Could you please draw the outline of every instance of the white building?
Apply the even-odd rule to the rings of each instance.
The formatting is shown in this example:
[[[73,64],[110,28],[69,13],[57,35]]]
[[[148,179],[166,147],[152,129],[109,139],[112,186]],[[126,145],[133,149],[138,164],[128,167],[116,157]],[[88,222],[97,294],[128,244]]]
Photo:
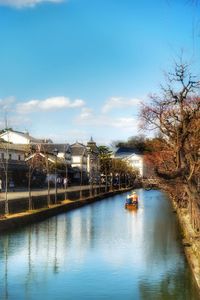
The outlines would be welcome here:
[[[8,143],[2,143],[1,141],[0,146],[0,178],[2,179],[3,185],[5,188],[6,180],[6,175],[7,173],[8,183],[11,181],[16,185],[19,186],[23,186],[24,184],[24,180],[26,177],[27,170],[27,166],[25,162],[25,154],[27,153],[28,149],[27,150],[27,145],[19,145],[21,144],[16,145]]]
[[[80,168],[83,172],[87,172],[87,155],[88,157],[86,146],[85,146],[82,144],[77,142],[71,145],[71,166],[74,168]]]
[[[144,175],[144,160],[143,155],[138,152],[137,150],[129,148],[119,148],[116,152],[114,156],[117,159],[121,159],[125,161],[132,167],[138,170],[139,172],[139,174],[142,178]]]
[[[7,130],[1,134],[0,135],[0,139],[1,139],[10,143],[17,144],[30,144],[45,143],[49,143],[53,142],[51,140],[47,140],[37,139],[29,135],[29,134],[27,131],[26,133],[12,130],[9,129]]]
[[[25,147],[27,146],[21,145],[15,145],[7,143],[0,143],[0,162],[2,162],[6,160],[13,161],[25,161],[25,154],[27,150],[28,152],[28,148]]]

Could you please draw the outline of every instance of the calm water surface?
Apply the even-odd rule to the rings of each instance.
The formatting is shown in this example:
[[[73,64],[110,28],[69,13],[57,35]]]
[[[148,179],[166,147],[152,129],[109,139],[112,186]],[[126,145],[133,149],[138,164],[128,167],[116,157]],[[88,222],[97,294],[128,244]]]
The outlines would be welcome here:
[[[138,211],[128,211],[124,209],[124,201],[126,194],[118,195],[79,209],[57,216],[43,222],[0,236],[0,299],[11,299],[15,300],[32,299],[42,300],[85,299],[130,299],[134,300],[141,299],[151,300],[164,299],[187,300],[200,299],[184,256],[182,247],[179,238],[179,232],[175,216],[165,195],[158,191],[149,191],[139,190],[140,205]]]

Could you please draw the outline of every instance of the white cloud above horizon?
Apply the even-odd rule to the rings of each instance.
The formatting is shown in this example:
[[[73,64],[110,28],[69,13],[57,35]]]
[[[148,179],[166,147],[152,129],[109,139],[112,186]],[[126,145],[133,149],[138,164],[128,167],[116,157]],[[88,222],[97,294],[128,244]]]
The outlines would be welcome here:
[[[8,97],[4,99],[0,99],[0,107],[1,111],[5,112],[4,113],[11,109],[11,108],[13,105],[15,101],[15,97],[9,96],[11,97]]]
[[[108,99],[102,108],[102,112],[105,113],[107,113],[114,109],[124,109],[133,107],[137,107],[141,102],[141,100],[137,98],[127,99],[120,97],[110,97],[112,98]]]
[[[33,7],[39,4],[44,3],[53,3],[57,4],[65,1],[67,0],[0,0],[0,5],[13,7],[17,8],[32,7]]]
[[[80,99],[76,99],[73,101],[66,97],[62,96],[60,97],[54,97],[48,98],[44,100],[38,100],[36,99],[30,100],[26,102],[22,102],[18,104],[17,105],[17,111],[18,113],[27,114],[34,112],[41,111],[49,111],[54,109],[71,108],[79,108],[84,106],[85,104],[84,100]]]
[[[89,126],[94,127],[102,127],[111,128],[115,128],[118,130],[125,130],[132,131],[130,130],[136,131],[138,127],[138,121],[136,117],[128,116],[115,117],[103,114],[97,114],[91,109],[87,107],[83,107],[79,116],[77,116],[75,121],[77,124]]]
[[[83,107],[81,111],[81,113],[79,117],[80,122],[81,121],[91,119],[94,114],[94,113],[92,109],[87,107]]]
[[[0,99],[0,105],[2,122],[0,122],[0,127],[4,127],[5,114],[7,115],[8,125],[14,129],[24,131],[25,129],[31,132],[35,136],[40,136],[43,138],[50,138],[56,142],[60,141],[64,142],[68,140],[72,142],[77,140],[83,142],[90,138],[90,136],[95,136],[98,141],[109,143],[112,139],[116,140],[125,138],[138,133],[138,120],[136,116],[139,100],[120,98],[121,97],[111,98],[103,103],[100,108],[96,108],[95,105],[90,106],[88,102],[81,99],[75,99],[71,100],[68,96],[59,96],[43,99],[31,99],[20,103],[15,97],[8,97],[4,99]],[[39,116],[36,123],[35,117],[36,116],[35,112]],[[126,108],[130,108],[128,112]]]
[[[22,119],[21,116],[17,115],[15,116],[11,116],[13,117],[8,116],[7,119],[8,120],[0,119],[0,129],[4,129],[7,125],[8,128],[12,128],[18,130],[18,128],[23,128],[22,131],[29,131],[28,127],[29,128],[31,127],[32,123],[31,119],[27,118],[27,117]]]

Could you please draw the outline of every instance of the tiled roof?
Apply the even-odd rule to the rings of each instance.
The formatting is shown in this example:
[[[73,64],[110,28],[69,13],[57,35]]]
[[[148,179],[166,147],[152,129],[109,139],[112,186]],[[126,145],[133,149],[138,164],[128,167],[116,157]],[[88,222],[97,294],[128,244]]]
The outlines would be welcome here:
[[[71,152],[72,156],[80,156],[87,152],[86,146],[83,145],[83,144],[76,142],[76,143],[71,145]]]
[[[0,142],[0,149],[5,150],[5,149],[19,151],[23,151],[25,152],[29,150],[29,145],[21,144],[15,144],[3,142]]]
[[[40,146],[40,151],[46,153],[51,153],[53,154],[55,149],[59,150],[58,151],[58,153],[63,153],[70,151],[70,145],[68,144],[58,144],[50,143],[52,144],[46,143],[41,143]],[[33,145],[32,147],[36,149],[37,145]]]
[[[52,162],[53,163],[58,162],[56,163],[65,164],[65,160],[62,158],[54,156],[56,155],[52,155],[50,154],[46,155],[40,152],[39,155],[40,156],[43,158],[45,157],[49,159],[48,160]],[[39,154],[34,153],[34,154],[31,155],[26,158],[25,161],[29,161],[31,158],[36,156],[37,155]]]
[[[121,147],[115,152],[115,156],[127,156],[133,154],[139,154],[137,155],[143,154],[139,151],[137,150],[139,149],[129,148]]]
[[[86,146],[84,144],[77,142],[73,144],[71,144],[71,146],[72,148],[77,147],[81,147],[86,148]]]

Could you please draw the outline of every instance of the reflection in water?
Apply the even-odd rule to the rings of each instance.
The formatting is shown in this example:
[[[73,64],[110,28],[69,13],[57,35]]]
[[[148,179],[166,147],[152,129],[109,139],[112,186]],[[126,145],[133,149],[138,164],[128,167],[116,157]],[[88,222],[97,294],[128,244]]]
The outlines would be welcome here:
[[[139,194],[140,202],[138,211],[129,211],[124,209],[124,203],[125,195],[119,195],[67,213],[52,218],[45,221],[5,235],[0,236],[0,299],[12,299],[16,300],[33,299],[129,299],[198,299],[197,291],[186,263],[180,243],[177,222],[165,195],[158,191],[147,192],[140,189]]]
[[[4,292],[3,297],[4,299],[8,299],[8,237],[6,237],[3,242],[3,254],[5,259],[4,276]]]
[[[140,284],[141,299],[156,300],[165,299],[178,300],[182,300],[197,299],[197,295],[196,298],[191,293],[192,285],[190,280],[185,282],[185,276],[186,276],[185,272],[183,268],[179,268],[174,272],[172,274],[168,273],[159,281],[155,282],[150,280],[152,279],[141,281]],[[191,274],[187,274],[188,278]]]

